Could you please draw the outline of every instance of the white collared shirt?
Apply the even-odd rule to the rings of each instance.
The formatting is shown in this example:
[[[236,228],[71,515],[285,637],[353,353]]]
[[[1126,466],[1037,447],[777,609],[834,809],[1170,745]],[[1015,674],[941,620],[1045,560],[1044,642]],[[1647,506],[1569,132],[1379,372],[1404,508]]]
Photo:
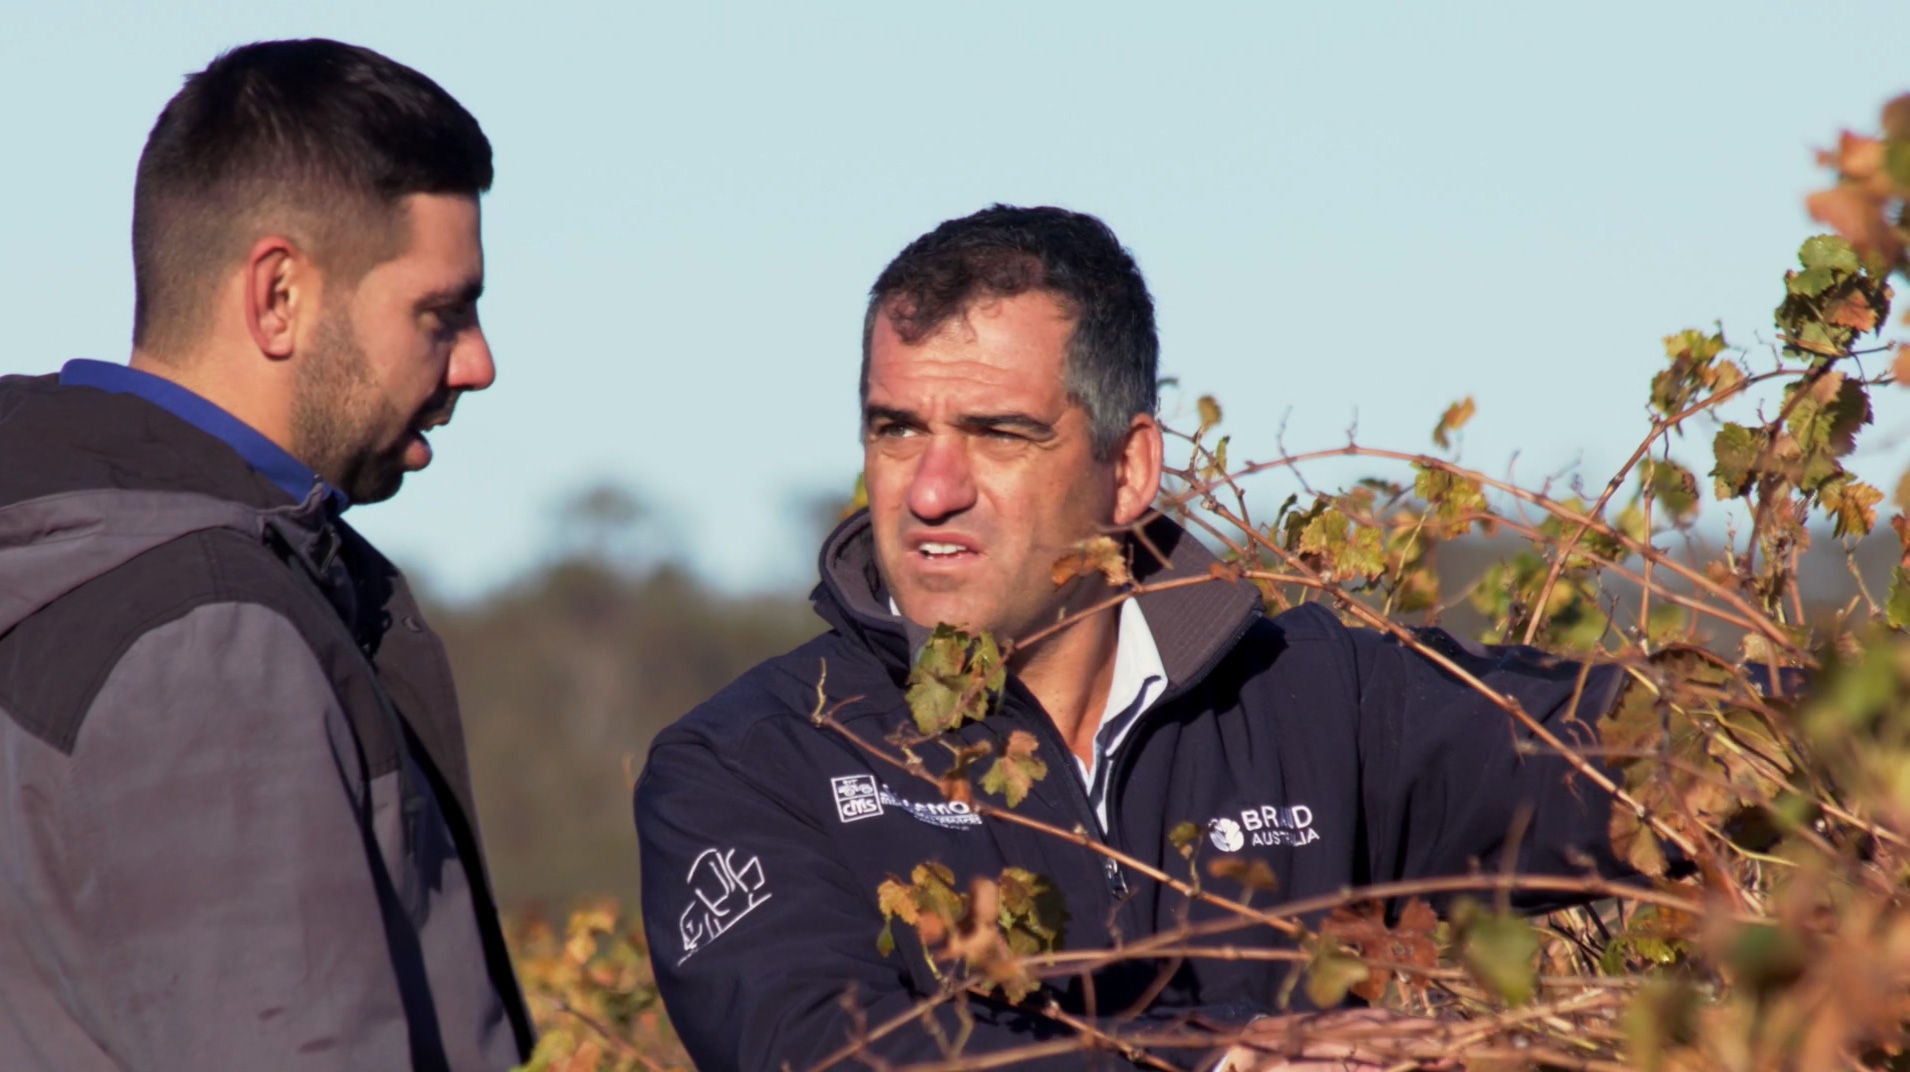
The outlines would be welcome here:
[[[1070,752],[1104,835],[1108,827],[1107,796],[1115,755],[1143,713],[1160,697],[1168,681],[1151,631],[1136,599],[1128,599],[1121,605],[1113,670],[1107,698],[1094,738],[1092,765]]]
[[[1155,641],[1137,599],[1130,598],[1121,604],[1117,629],[1117,646],[1108,695],[1094,739],[1093,766],[1069,751],[1104,836],[1108,825],[1106,796],[1114,755],[1140,717],[1164,691],[1167,680]],[[888,601],[890,613],[900,618],[899,607],[892,596]]]

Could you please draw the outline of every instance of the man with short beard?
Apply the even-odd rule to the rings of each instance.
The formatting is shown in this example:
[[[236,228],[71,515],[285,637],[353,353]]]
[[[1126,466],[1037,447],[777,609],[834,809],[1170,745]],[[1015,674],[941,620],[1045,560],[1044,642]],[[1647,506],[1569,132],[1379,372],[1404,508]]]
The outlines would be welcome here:
[[[77,360],[49,376],[0,378],[0,1069],[27,1070],[398,1068],[509,1069],[527,1056],[532,1038],[482,861],[457,705],[444,657],[398,571],[340,518],[349,504],[382,501],[432,458],[426,432],[449,420],[460,395],[490,386],[494,364],[475,311],[483,280],[479,197],[492,183],[491,147],[473,116],[427,77],[369,50],[325,40],[266,42],[232,50],[189,79],[157,119],[138,164],[133,232],[136,302],[130,364]]]

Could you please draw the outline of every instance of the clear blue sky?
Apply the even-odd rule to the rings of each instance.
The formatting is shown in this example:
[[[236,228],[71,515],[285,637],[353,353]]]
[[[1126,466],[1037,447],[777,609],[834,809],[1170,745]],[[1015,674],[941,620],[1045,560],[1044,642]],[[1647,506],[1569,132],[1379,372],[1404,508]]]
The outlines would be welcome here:
[[[182,78],[222,48],[263,37],[326,35],[376,47],[438,79],[479,117],[497,149],[498,183],[484,205],[490,283],[482,311],[501,367],[497,387],[462,404],[456,425],[433,436],[439,458],[393,502],[353,512],[361,528],[440,592],[469,597],[521,571],[557,542],[556,506],[604,479],[632,488],[656,512],[650,538],[736,589],[804,584],[815,554],[800,504],[847,489],[857,468],[855,381],[861,307],[868,282],[901,245],[939,221],[994,202],[1055,203],[1103,215],[1139,258],[1159,301],[1170,419],[1210,390],[1225,403],[1234,460],[1274,455],[1281,421],[1291,450],[1338,445],[1352,421],[1369,444],[1419,450],[1445,403],[1470,393],[1481,410],[1462,444],[1466,462],[1531,479],[1576,465],[1597,486],[1643,434],[1642,402],[1667,332],[1722,320],[1732,342],[1767,341],[1781,273],[1810,227],[1800,199],[1820,178],[1811,156],[1844,126],[1871,129],[1883,100],[1910,87],[1910,3],[1500,4],[1006,4],[280,3],[160,4],[9,1],[0,40],[0,307],[8,336],[0,371],[48,371],[70,356],[125,357],[132,305],[127,243],[133,166],[151,120]],[[1858,472],[1890,489],[1910,456],[1910,392],[1883,396]]]

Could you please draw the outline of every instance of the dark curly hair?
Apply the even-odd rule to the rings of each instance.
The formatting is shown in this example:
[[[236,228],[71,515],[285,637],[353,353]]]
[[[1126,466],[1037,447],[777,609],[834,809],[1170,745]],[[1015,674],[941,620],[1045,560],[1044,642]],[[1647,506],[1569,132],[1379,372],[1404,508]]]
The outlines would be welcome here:
[[[1153,301],[1135,261],[1107,225],[1094,216],[1053,207],[1018,207],[998,204],[965,217],[944,222],[909,245],[884,269],[871,289],[863,331],[861,391],[866,401],[871,342],[877,317],[883,315],[906,343],[919,342],[979,301],[1037,290],[1053,295],[1074,318],[1067,359],[1066,383],[1069,396],[1088,412],[1095,456],[1106,461],[1118,452],[1134,415],[1156,411],[1158,350]]]

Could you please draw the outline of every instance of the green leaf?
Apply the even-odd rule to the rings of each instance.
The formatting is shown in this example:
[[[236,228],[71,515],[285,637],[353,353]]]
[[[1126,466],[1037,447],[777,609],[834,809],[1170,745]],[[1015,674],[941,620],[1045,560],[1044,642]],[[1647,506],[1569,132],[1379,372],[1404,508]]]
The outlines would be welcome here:
[[[1807,386],[1801,396],[1787,393],[1792,408],[1786,421],[1801,450],[1807,454],[1826,449],[1835,457],[1845,457],[1854,450],[1856,437],[1863,426],[1871,423],[1872,414],[1867,393],[1861,383],[1838,373],[1828,373]]]
[[[1021,868],[1009,867],[1002,870],[998,884],[999,898],[998,923],[1009,935],[1011,943],[1020,946],[1016,936],[1024,934],[1034,940],[1018,950],[1024,954],[1053,949],[1069,917],[1064,902],[1051,883],[1041,876]]]
[[[1215,398],[1210,395],[1203,395],[1198,399],[1197,404],[1200,421],[1197,437],[1222,421],[1222,410]]]
[[[960,692],[940,679],[926,677],[910,684],[905,695],[919,732],[928,735],[940,734],[952,730],[960,724]]]
[[[878,905],[885,919],[899,917],[906,923],[913,923],[917,916],[918,908],[911,889],[892,875],[878,886]]]
[[[1171,845],[1185,858],[1191,858],[1200,839],[1201,829],[1196,823],[1186,821],[1177,824],[1169,831],[1168,838]]]
[[[1356,579],[1371,580],[1386,571],[1386,557],[1381,534],[1375,527],[1361,526],[1353,532],[1351,538],[1346,541],[1336,559],[1335,574],[1342,579]]]
[[[1884,152],[1884,170],[1890,177],[1900,194],[1910,195],[1910,140],[1891,140],[1886,142]]]
[[[1910,570],[1901,565],[1893,569],[1885,610],[1886,621],[1891,628],[1902,630],[1910,627]]]
[[[1663,340],[1667,357],[1673,361],[1684,360],[1700,363],[1708,362],[1726,349],[1726,344],[1721,332],[1710,333],[1688,328],[1676,334],[1665,336]]]
[[[983,632],[980,637],[974,655],[973,665],[980,671],[982,685],[989,694],[999,694],[1005,686],[1006,676],[1006,665],[999,646],[991,633]]]
[[[1537,976],[1537,958],[1541,939],[1532,926],[1516,916],[1488,914],[1474,902],[1466,902],[1473,906],[1462,923],[1455,909],[1455,925],[1461,929],[1461,961],[1476,979],[1508,1004],[1521,1005],[1530,1001],[1536,992]]]
[[[1038,755],[1038,738],[1024,730],[1014,730],[1010,735],[1002,754],[982,777],[981,786],[983,790],[1003,797],[1011,807],[1018,806],[1026,797],[1034,782],[1044,778],[1048,772],[1045,763]]]
[[[1330,1010],[1343,1003],[1351,988],[1365,981],[1370,973],[1368,966],[1360,959],[1342,952],[1335,948],[1323,948],[1309,964],[1305,986],[1307,996],[1317,1009]]]
[[[1823,268],[1848,274],[1857,272],[1861,265],[1852,244],[1841,236],[1825,234],[1812,237],[1804,241],[1799,250],[1799,261],[1806,269]]]
[[[993,707],[994,700],[1005,684],[1006,671],[998,645],[987,632],[975,638],[945,623],[937,626],[918,654],[910,673],[905,697],[918,730],[928,736],[953,730],[965,721],[983,719]]]
[[[1755,431],[1733,422],[1727,422],[1714,439],[1713,449],[1716,465],[1710,475],[1714,477],[1716,498],[1723,499],[1743,496],[1749,489],[1755,475],[1753,471],[1769,439],[1763,431]]]
[[[1838,537],[1849,535],[1864,536],[1874,527],[1876,516],[1875,506],[1884,499],[1881,490],[1853,479],[1848,478],[1829,483],[1819,490],[1821,504],[1833,521],[1834,535]]]
[[[1300,533],[1296,549],[1300,554],[1332,560],[1346,542],[1349,525],[1348,518],[1337,509],[1325,507],[1312,516]]]
[[[939,916],[951,925],[960,920],[967,910],[967,897],[954,889],[954,873],[941,863],[927,862],[916,866],[910,873],[921,907]]]
[[[1487,504],[1480,483],[1432,465],[1415,465],[1418,471],[1413,492],[1431,507],[1433,516],[1444,524],[1438,527],[1446,535],[1460,535],[1470,530],[1475,522],[1473,515],[1485,512]]]
[[[1813,267],[1800,272],[1788,273],[1785,281],[1787,289],[1790,293],[1809,298],[1817,297],[1836,284],[1839,275],[1827,267]]]
[[[1450,435],[1464,426],[1476,414],[1476,406],[1474,400],[1470,395],[1448,406],[1442,415],[1432,434],[1433,442],[1442,449],[1450,449]]]
[[[1664,347],[1672,365],[1656,375],[1652,382],[1651,405],[1667,417],[1684,410],[1701,388],[1722,389],[1742,378],[1737,366],[1729,362],[1717,363],[1714,359],[1725,350],[1726,344],[1721,332],[1708,334],[1696,329],[1687,329],[1664,338]]]
[[[1386,570],[1384,536],[1371,526],[1358,526],[1326,497],[1322,495],[1306,513],[1289,513],[1284,520],[1287,548],[1305,559],[1316,568],[1329,571],[1339,581],[1366,581],[1378,576]]]
[[[1825,409],[1830,421],[1827,439],[1829,446],[1839,458],[1854,452],[1856,437],[1863,426],[1872,423],[1873,416],[1867,391],[1859,380],[1840,376],[1836,392]]]
[[[1696,517],[1699,501],[1699,491],[1696,478],[1687,468],[1667,460],[1646,459],[1639,468],[1640,488],[1652,496],[1657,510],[1668,516],[1672,523],[1682,527]]]

